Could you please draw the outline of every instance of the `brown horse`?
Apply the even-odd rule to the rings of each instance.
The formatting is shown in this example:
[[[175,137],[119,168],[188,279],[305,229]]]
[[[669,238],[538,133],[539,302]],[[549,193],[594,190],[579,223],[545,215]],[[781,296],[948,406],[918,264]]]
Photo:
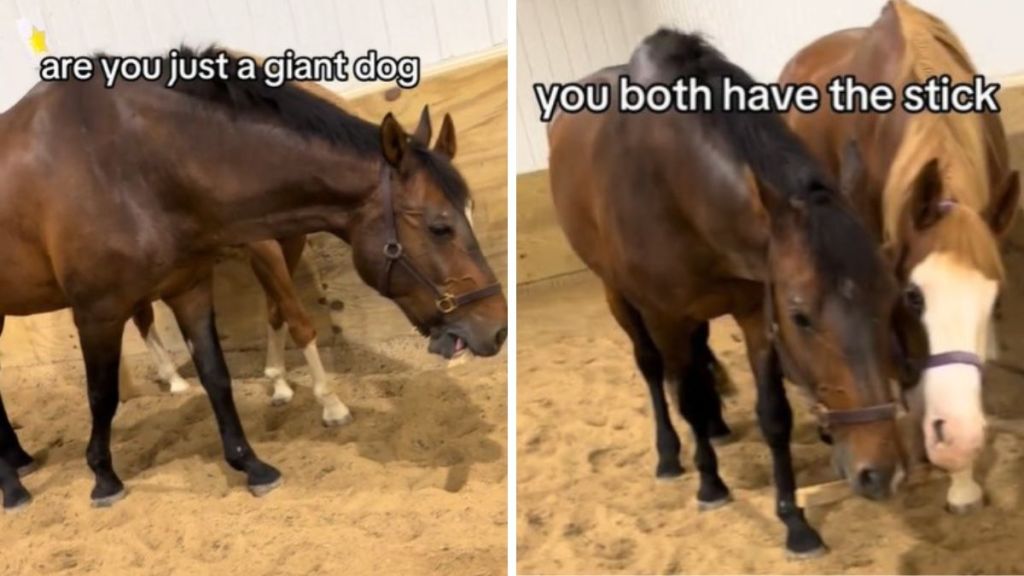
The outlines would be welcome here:
[[[430,339],[430,350],[449,355],[464,342],[476,355],[496,355],[506,335],[506,302],[463,213],[468,197],[467,185],[450,162],[456,149],[454,126],[447,115],[433,150],[408,135],[390,114],[379,126],[360,120],[320,98],[292,86],[271,90],[261,80],[193,82],[166,89],[161,82],[120,83],[108,91],[99,78],[86,82],[40,83],[0,119],[0,315],[27,315],[70,307],[79,333],[85,364],[93,426],[85,457],[97,480],[91,496],[95,505],[108,505],[123,495],[124,487],[113,468],[110,447],[111,424],[118,404],[118,369],[125,322],[151,301],[161,297],[174,312],[215,413],[227,463],[246,474],[250,491],[259,496],[279,485],[281,473],[258,458],[246,439],[232,397],[230,379],[219,343],[211,301],[211,266],[219,247],[327,230],[352,245],[354,264],[363,280],[396,302],[411,322]],[[31,498],[17,476],[34,463],[19,443],[5,410],[0,409],[0,484],[7,509],[25,504]]]
[[[716,456],[710,438],[721,415],[706,343],[708,320],[731,314],[742,328],[758,391],[757,416],[772,453],[777,495],[777,514],[787,528],[786,549],[797,556],[822,552],[823,543],[795,503],[795,483],[789,444],[793,416],[783,387],[782,372],[811,391],[835,440],[837,460],[856,492],[872,498],[886,498],[902,477],[903,461],[890,386],[889,327],[899,298],[876,244],[813,158],[777,115],[741,113],[667,114],[618,112],[614,104],[607,113],[558,114],[549,128],[551,188],[559,220],[575,252],[603,280],[611,312],[633,342],[635,358],[650,390],[657,427],[658,476],[679,476],[679,440],[670,422],[663,382],[667,379],[694,434],[700,482],[697,501],[704,510],[727,502],[730,494],[718,474]],[[751,77],[698,37],[662,29],[642,42],[627,65],[602,70],[582,82],[609,85],[615,102],[618,76],[629,75],[635,84],[670,83],[690,76],[711,87],[720,111],[722,77],[750,85]]]
[[[788,122],[832,173],[841,176],[844,190],[891,257],[897,278],[907,286],[905,297],[923,321],[931,354],[924,366],[923,383],[912,396],[911,410],[921,422],[920,432],[930,461],[950,471],[953,479],[947,498],[948,508],[959,513],[982,504],[982,491],[972,478],[972,462],[984,443],[985,420],[981,399],[983,357],[991,348],[993,306],[1004,275],[997,239],[1010,227],[1019,199],[1019,175],[1010,169],[1005,135],[997,114],[909,113],[898,106],[890,113],[834,113],[825,104],[816,114],[789,113]],[[890,2],[873,26],[836,32],[809,44],[789,62],[782,75],[781,82],[811,82],[822,88],[835,76],[852,75],[864,84],[887,83],[901,93],[904,87],[944,73],[955,82],[970,82],[977,72],[958,38],[943,21],[902,1]]]
[[[293,341],[303,352],[310,372],[313,393],[322,409],[321,419],[325,426],[339,426],[351,421],[351,412],[331,388],[317,347],[315,326],[298,296],[292,278],[306,244],[306,235],[288,238],[253,242],[246,245],[252,268],[266,296],[268,326],[266,363],[264,373],[273,383],[271,403],[276,406],[287,404],[293,398],[294,393],[286,378],[285,357],[286,338],[289,333]],[[167,384],[172,395],[188,392],[189,384],[178,372],[157,331],[152,329],[154,318],[152,306],[144,306],[132,317],[157,367],[158,379]]]

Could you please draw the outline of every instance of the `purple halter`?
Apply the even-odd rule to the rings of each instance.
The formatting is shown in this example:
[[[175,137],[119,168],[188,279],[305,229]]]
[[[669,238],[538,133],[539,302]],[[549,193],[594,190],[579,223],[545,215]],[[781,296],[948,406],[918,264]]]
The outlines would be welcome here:
[[[973,366],[980,371],[983,371],[984,364],[981,358],[975,353],[966,351],[950,351],[929,356],[925,364],[925,370],[929,369],[958,364]]]

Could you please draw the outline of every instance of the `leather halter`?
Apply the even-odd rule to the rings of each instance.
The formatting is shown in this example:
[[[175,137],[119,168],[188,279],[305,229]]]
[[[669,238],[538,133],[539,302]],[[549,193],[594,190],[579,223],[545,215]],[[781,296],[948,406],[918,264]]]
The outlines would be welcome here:
[[[494,283],[479,289],[457,295],[439,287],[418,270],[405,253],[403,246],[399,241],[391,183],[393,171],[388,164],[384,163],[381,170],[381,180],[380,187],[383,201],[386,236],[383,252],[386,260],[382,271],[378,288],[381,294],[386,297],[391,296],[390,285],[391,275],[395,262],[399,263],[410,275],[433,292],[437,310],[444,315],[448,314],[463,306],[488,297],[500,295],[502,289],[500,283]]]
[[[817,416],[822,427],[827,430],[838,426],[857,425],[890,420],[894,420],[897,415],[897,406],[895,402],[890,402],[861,408],[841,409],[832,409],[819,401],[812,410]],[[785,355],[777,339],[778,331],[778,325],[775,317],[774,288],[772,282],[766,282],[764,307],[768,325],[768,338],[778,354]]]

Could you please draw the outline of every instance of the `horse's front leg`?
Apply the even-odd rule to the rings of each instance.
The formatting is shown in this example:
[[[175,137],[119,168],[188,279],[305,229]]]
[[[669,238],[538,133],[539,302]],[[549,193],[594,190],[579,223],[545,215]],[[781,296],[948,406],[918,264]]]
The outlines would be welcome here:
[[[114,314],[100,313],[86,308],[75,308],[74,317],[78,331],[86,369],[88,398],[93,420],[91,433],[86,453],[87,462],[95,476],[95,484],[91,494],[93,506],[108,507],[124,496],[124,485],[113,469],[110,447],[112,422],[119,404],[119,373],[122,338],[126,317]]]
[[[167,384],[172,394],[183,394],[189,390],[189,383],[179,374],[172,358],[163,343],[157,331],[154,327],[154,313],[152,304],[148,303],[139,309],[133,317],[133,321],[143,338],[152,358],[156,362],[159,380]]]
[[[200,381],[207,393],[214,411],[222,441],[226,460],[232,468],[246,473],[248,487],[254,495],[261,496],[276,488],[281,482],[280,472],[257,457],[246,439],[232,395],[230,378],[217,333],[212,305],[212,275],[207,275],[193,289],[165,300],[173,311],[185,339],[189,344]]]
[[[796,505],[796,484],[791,455],[790,442],[793,423],[792,411],[785,392],[779,358],[767,335],[762,312],[758,309],[749,314],[735,317],[744,333],[749,361],[756,380],[757,390],[756,412],[762,433],[771,450],[773,465],[773,474],[776,487],[776,514],[786,527],[786,550],[793,558],[804,558],[818,556],[827,550],[820,536],[808,523],[801,508]]]

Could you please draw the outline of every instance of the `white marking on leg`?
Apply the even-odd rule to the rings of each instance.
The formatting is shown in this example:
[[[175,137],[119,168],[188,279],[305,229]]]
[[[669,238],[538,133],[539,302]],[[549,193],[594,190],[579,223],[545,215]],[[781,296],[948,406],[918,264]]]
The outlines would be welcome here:
[[[151,326],[145,338],[145,342],[150,354],[157,365],[158,379],[169,386],[169,389],[172,394],[178,394],[186,392],[189,388],[189,383],[178,374],[174,362],[162,342],[155,327]]]
[[[331,389],[327,381],[326,373],[321,360],[315,339],[305,347],[303,352],[310,371],[314,395],[323,408],[322,419],[325,426],[339,426],[352,421],[352,416],[350,410],[337,396]]]
[[[285,351],[287,332],[287,325],[284,323],[276,330],[268,324],[267,353],[264,375],[273,381],[273,391],[271,401],[273,405],[278,406],[290,402],[294,394],[285,377]]]

